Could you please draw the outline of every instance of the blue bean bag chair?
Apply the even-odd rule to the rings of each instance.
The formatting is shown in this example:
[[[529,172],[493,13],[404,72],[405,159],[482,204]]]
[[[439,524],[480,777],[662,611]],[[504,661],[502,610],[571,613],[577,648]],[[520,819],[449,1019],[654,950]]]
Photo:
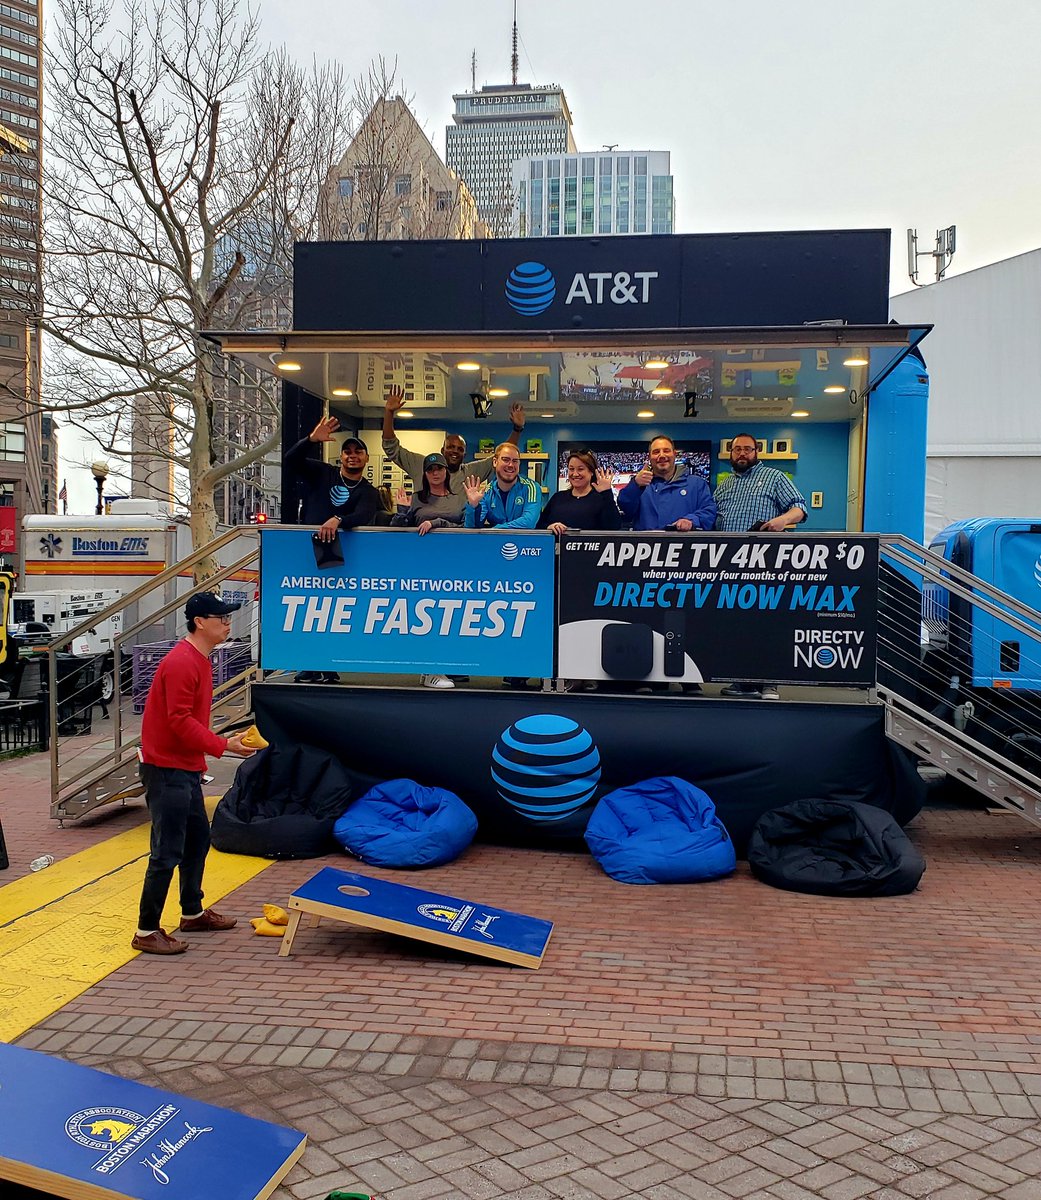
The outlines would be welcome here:
[[[346,851],[369,865],[396,868],[415,868],[437,866],[454,860],[470,845],[477,831],[477,818],[458,796],[442,788],[422,786],[409,779],[396,779],[376,785],[351,806],[334,825],[333,836]]]
[[[586,827],[585,838],[590,850],[606,873],[618,881],[635,884],[700,882],[723,877],[736,870],[735,848],[707,793],[677,777],[657,777],[611,792],[599,801]]]

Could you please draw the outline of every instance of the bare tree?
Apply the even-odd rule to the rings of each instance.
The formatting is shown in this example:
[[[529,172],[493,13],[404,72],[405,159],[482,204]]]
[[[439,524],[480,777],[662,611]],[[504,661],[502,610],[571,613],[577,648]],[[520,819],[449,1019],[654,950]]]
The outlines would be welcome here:
[[[215,534],[214,487],[275,449],[280,439],[277,386],[269,381],[229,388],[227,365],[201,331],[278,324],[288,318],[292,243],[317,236],[325,182],[348,123],[342,110],[344,90],[338,69],[301,68],[260,46],[257,21],[234,0],[169,0],[151,5],[129,0],[117,26],[105,0],[58,0],[48,66],[52,101],[45,180],[45,308],[38,319],[50,341],[44,405],[67,415],[108,454],[127,455],[134,420],[152,426],[156,436],[137,439],[140,453],[172,458],[184,483],[194,544],[199,547]],[[221,407],[237,403],[237,415]]]

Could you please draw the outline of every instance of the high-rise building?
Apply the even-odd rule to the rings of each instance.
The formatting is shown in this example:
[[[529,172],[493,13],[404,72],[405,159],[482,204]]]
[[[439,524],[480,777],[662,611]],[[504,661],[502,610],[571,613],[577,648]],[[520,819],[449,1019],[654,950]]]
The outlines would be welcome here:
[[[576,152],[571,114],[562,88],[558,85],[534,86],[515,82],[507,85],[494,85],[452,96],[455,103],[454,124],[446,130],[446,160],[472,191],[481,217],[495,237],[507,236],[512,228],[514,204],[512,169],[516,160],[547,155],[563,155]]]
[[[668,234],[674,231],[674,200],[669,151],[604,151],[594,154],[568,154],[546,155],[519,160],[513,166],[512,193],[515,199],[511,232],[514,237],[541,237],[643,234]]]
[[[34,318],[40,307],[39,199],[41,180],[40,116],[42,108],[40,41],[42,0],[4,0],[0,5],[0,508],[15,510],[16,527],[25,514],[44,511],[41,416],[40,411],[40,354]],[[50,493],[48,507],[52,512],[56,497]]]

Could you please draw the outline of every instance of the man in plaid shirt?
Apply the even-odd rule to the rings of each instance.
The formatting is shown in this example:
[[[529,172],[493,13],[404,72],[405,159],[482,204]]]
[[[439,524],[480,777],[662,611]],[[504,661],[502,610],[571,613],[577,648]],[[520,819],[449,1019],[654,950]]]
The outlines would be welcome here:
[[[791,525],[803,522],[807,515],[807,504],[802,495],[786,475],[759,462],[756,439],[747,433],[740,433],[732,439],[730,457],[733,473],[719,483],[714,496],[718,511],[715,527],[717,531],[742,532],[753,530],[779,532]],[[721,690],[723,696],[746,698],[779,699],[776,686],[768,683],[735,682]]]
[[[733,473],[718,484],[714,497],[718,511],[715,527],[716,531],[743,532],[753,529],[779,532],[792,525],[805,521],[807,514],[806,501],[790,479],[782,472],[766,467],[758,458],[756,439],[747,433],[741,433],[732,438],[730,456]]]

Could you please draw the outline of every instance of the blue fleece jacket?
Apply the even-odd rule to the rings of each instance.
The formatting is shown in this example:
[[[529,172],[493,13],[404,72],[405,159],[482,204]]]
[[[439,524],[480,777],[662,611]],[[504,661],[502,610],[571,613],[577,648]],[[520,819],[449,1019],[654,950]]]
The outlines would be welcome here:
[[[713,530],[717,514],[717,508],[707,483],[699,475],[677,472],[669,481],[656,477],[642,489],[633,478],[619,494],[618,501],[622,513],[633,522],[633,530],[642,531],[660,530],[682,518],[691,519],[694,529]]]
[[[494,527],[503,528],[534,529],[541,511],[541,495],[537,484],[528,477],[519,477],[506,495],[505,505],[497,483],[497,477],[493,475],[489,486],[482,498],[478,509],[467,503],[464,515],[464,526],[469,529]]]

